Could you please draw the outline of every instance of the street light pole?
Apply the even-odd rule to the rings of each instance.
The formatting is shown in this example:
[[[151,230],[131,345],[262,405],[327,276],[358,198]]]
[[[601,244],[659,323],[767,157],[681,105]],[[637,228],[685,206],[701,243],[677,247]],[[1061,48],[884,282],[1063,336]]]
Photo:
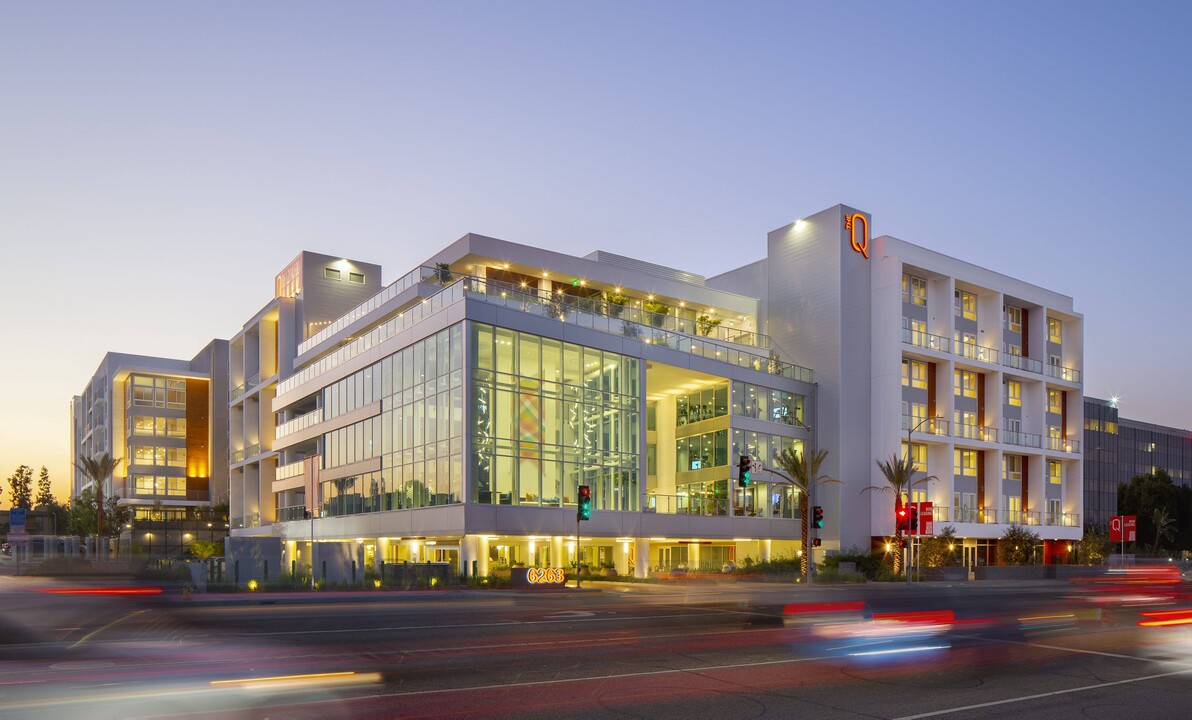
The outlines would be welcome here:
[[[910,474],[913,470],[911,450],[912,442],[912,434],[929,421],[941,420],[944,416],[934,416],[930,417],[925,417],[907,431],[907,444],[906,459],[908,470],[908,485],[907,490],[908,502],[910,498],[910,487],[909,480]],[[910,570],[912,558],[919,560],[918,556],[914,551],[914,536],[911,536],[911,541],[908,545],[909,550],[906,564],[907,568],[907,577],[909,582],[911,574]],[[918,522],[922,524],[922,518],[918,518]],[[916,535],[918,532],[918,527],[916,527]]]

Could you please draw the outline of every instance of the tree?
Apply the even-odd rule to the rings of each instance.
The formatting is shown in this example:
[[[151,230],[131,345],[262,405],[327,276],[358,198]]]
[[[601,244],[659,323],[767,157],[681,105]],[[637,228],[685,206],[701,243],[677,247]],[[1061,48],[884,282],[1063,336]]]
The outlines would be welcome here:
[[[1040,538],[1038,534],[1021,525],[1011,524],[999,540],[997,546],[997,555],[998,563],[1002,565],[1032,565],[1039,564],[1039,553],[1038,549]]]
[[[1181,495],[1166,471],[1160,468],[1151,473],[1134,476],[1128,484],[1120,484],[1118,488],[1118,510],[1121,515],[1135,515],[1137,519],[1137,535],[1140,545],[1144,538],[1156,536],[1153,513],[1157,509],[1165,509],[1170,517],[1179,517],[1178,499]]]
[[[803,494],[800,504],[802,545],[803,553],[801,557],[801,573],[807,578],[809,557],[809,494],[814,484],[833,481],[831,479],[820,475],[820,469],[828,454],[827,450],[821,449],[809,457],[804,453],[796,452],[789,448],[782,451],[776,458],[778,464],[800,487]]]
[[[1151,522],[1155,529],[1155,540],[1153,546],[1153,550],[1156,554],[1159,552],[1161,539],[1165,539],[1169,541],[1173,540],[1176,535],[1176,523],[1175,518],[1171,516],[1166,508],[1158,507],[1153,509],[1151,516]]]
[[[96,525],[100,515],[97,509],[96,496],[92,488],[87,488],[77,495],[66,508],[66,530],[73,534],[83,536],[96,534]],[[132,509],[126,506],[120,506],[115,496],[105,499],[104,517],[108,520],[104,528],[103,537],[119,537],[124,525],[130,522],[132,517]]]
[[[937,479],[935,476],[928,476],[913,482],[913,477],[916,470],[913,462],[910,457],[908,447],[908,455],[904,458],[895,453],[887,460],[875,462],[887,484],[886,486],[872,486],[862,489],[862,493],[869,491],[876,490],[883,492],[892,492],[895,496],[895,509],[903,502],[908,491],[913,486]],[[893,572],[898,575],[902,569],[902,558],[901,547],[902,541],[901,528],[895,522],[895,547]]]
[[[937,535],[929,537],[923,539],[919,551],[923,567],[940,567],[957,564],[956,541],[956,529],[950,525],[943,528]]]
[[[1077,553],[1078,563],[1089,565],[1099,565],[1105,562],[1109,553],[1109,534],[1103,526],[1086,523],[1081,540],[1077,543]]]
[[[21,508],[30,509],[32,505],[32,494],[31,490],[32,476],[32,469],[26,465],[20,465],[8,479],[11,490],[10,506],[14,508]]]
[[[96,526],[95,534],[100,537],[105,536],[103,517],[105,507],[103,492],[103,483],[112,476],[119,463],[107,453],[102,453],[96,456],[89,458],[80,454],[78,469],[91,480],[95,489],[93,503],[96,513]]]
[[[52,487],[48,471],[46,467],[42,466],[40,472],[38,482],[38,488],[35,505],[50,507],[56,504],[55,498],[52,493]]]

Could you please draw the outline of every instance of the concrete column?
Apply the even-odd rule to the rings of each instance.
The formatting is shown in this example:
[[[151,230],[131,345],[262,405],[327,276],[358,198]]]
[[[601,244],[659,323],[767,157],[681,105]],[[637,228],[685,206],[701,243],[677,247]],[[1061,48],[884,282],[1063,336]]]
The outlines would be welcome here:
[[[620,575],[628,575],[629,571],[629,554],[628,550],[630,541],[625,541],[615,540],[613,547],[613,560],[616,571]]]
[[[641,579],[647,578],[650,565],[650,544],[648,538],[637,538],[634,540],[635,546],[635,556],[634,577]]]
[[[769,562],[771,558],[771,539],[763,539],[759,542],[760,550],[760,562]]]
[[[551,563],[552,567],[563,568],[565,569],[568,565],[568,560],[565,547],[565,538],[562,536],[551,536],[550,543],[550,547]]]
[[[489,535],[477,535],[476,542],[476,557],[479,561],[479,568],[480,578],[489,575]]]
[[[700,564],[700,545],[697,543],[688,543],[688,557],[687,568],[688,572],[695,572],[699,570]]]
[[[479,574],[479,552],[480,538],[475,535],[465,535],[462,539],[460,546],[460,563],[459,574],[468,577],[473,577],[474,574]],[[474,573],[472,565],[475,559],[477,567]]]

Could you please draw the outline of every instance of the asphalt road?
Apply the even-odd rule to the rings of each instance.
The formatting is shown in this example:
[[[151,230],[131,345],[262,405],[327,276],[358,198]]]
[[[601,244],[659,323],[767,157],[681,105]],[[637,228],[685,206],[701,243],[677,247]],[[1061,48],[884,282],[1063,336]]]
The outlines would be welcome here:
[[[448,591],[344,597],[326,596],[174,599],[49,594],[20,577],[0,583],[0,718],[70,718],[187,717],[220,718],[775,718],[1192,718],[1192,625],[1139,627],[1142,614],[1191,607],[1183,587],[1082,588],[1060,583],[815,587],[729,583],[718,585],[604,585],[582,592]]]

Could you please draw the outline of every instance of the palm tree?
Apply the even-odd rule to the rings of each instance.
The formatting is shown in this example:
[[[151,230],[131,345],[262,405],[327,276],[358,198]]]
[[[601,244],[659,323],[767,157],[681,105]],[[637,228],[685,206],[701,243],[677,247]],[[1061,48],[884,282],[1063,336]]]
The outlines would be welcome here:
[[[1152,522],[1156,531],[1154,546],[1154,553],[1158,553],[1161,539],[1172,540],[1176,534],[1176,523],[1175,519],[1171,517],[1166,508],[1155,508],[1152,513]]]
[[[904,496],[912,486],[937,479],[935,476],[929,476],[913,482],[915,466],[908,453],[907,457],[901,457],[897,454],[893,454],[889,460],[875,462],[887,483],[884,487],[872,486],[863,489],[862,493],[872,490],[878,490],[882,492],[893,492],[895,496],[895,510],[902,506]],[[899,551],[894,553],[894,574],[900,573],[902,568],[901,547],[902,540],[901,529],[896,522],[895,529],[895,545]]]
[[[809,457],[804,453],[799,453],[788,448],[782,451],[776,458],[777,463],[800,487],[803,497],[800,503],[802,543],[803,553],[801,557],[801,573],[807,578],[809,555],[809,510],[808,505],[809,493],[814,483],[832,480],[824,476],[820,476],[820,469],[828,454],[827,450],[819,450]]]
[[[103,536],[103,509],[104,505],[103,484],[107,478],[112,476],[119,464],[119,460],[114,459],[107,453],[103,453],[90,458],[80,454],[77,468],[92,481],[95,491],[97,514],[96,537],[96,550],[98,558],[100,540]]]

